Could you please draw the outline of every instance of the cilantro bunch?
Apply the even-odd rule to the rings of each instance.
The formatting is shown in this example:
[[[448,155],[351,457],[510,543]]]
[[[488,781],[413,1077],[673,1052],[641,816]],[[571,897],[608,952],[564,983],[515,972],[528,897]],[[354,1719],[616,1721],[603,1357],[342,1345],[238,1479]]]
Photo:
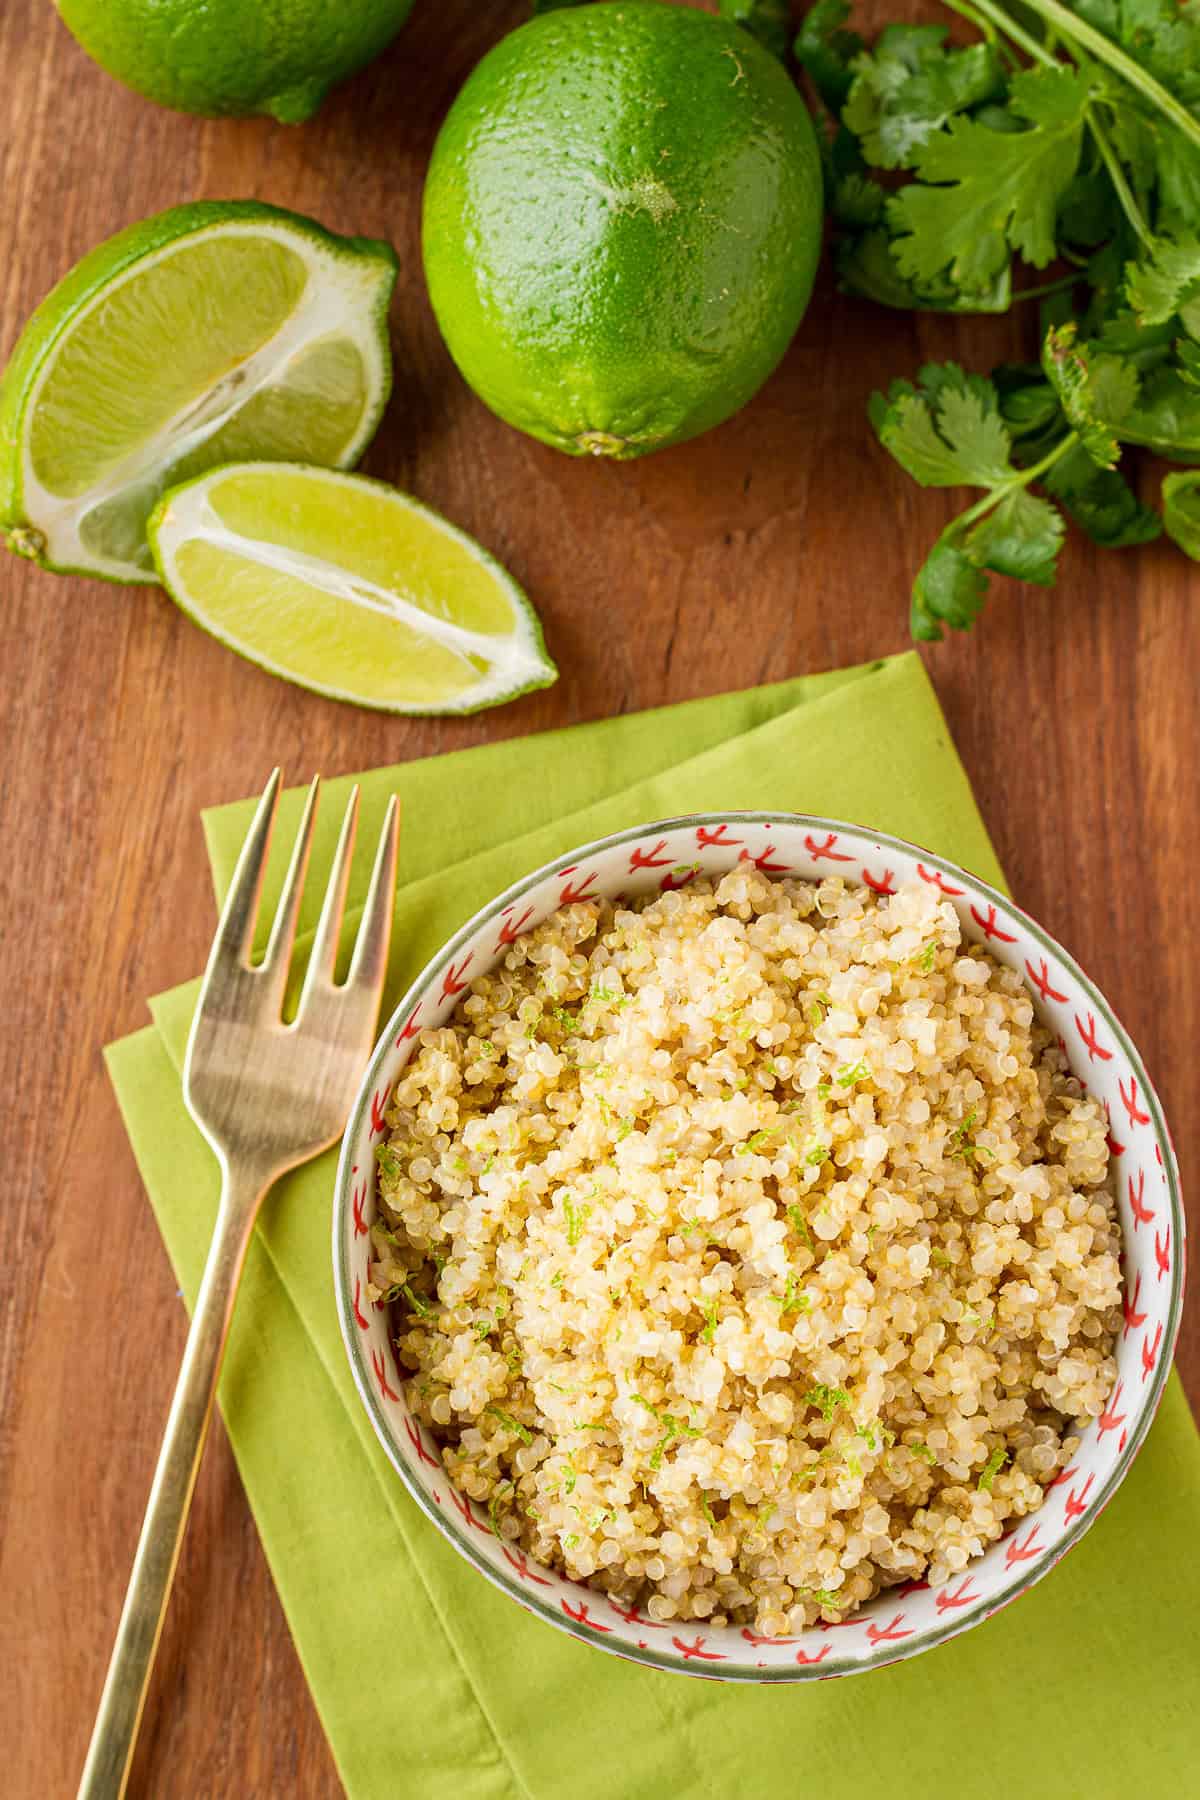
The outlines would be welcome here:
[[[1200,464],[1200,0],[953,0],[946,5],[973,25],[979,41],[952,46],[945,25],[889,25],[870,46],[850,28],[847,0],[818,0],[805,17],[795,49],[829,116],[825,166],[841,288],[894,307],[958,313],[995,313],[1027,299],[1039,301],[1041,353],[1037,364],[999,367],[987,378],[950,363],[930,365],[872,398],[871,422],[891,455],[923,486],[979,488],[982,495],[942,532],[913,583],[912,631],[920,639],[940,639],[944,626],[969,629],[985,602],[990,571],[1052,586],[1068,518],[1100,544],[1116,547],[1144,542],[1166,531],[1186,553],[1200,560],[1200,468],[1171,474],[1162,482],[1162,514],[1143,505],[1119,466],[1131,445],[1183,464]],[[1034,286],[1013,277],[1053,266],[1060,272]]]

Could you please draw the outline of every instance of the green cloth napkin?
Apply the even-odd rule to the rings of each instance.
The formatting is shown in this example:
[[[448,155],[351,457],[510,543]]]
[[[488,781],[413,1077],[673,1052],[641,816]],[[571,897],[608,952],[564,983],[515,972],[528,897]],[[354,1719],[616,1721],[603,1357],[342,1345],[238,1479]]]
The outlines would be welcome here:
[[[676,1800],[813,1794],[829,1800],[938,1795],[974,1800],[1010,1787],[1033,1799],[1196,1792],[1196,1720],[1200,1713],[1200,1564],[1194,1552],[1200,1500],[1200,1444],[1176,1377],[1142,1455],[1112,1505],[1074,1553],[1024,1601],[945,1647],[883,1671],[790,1688],[720,1686],[635,1667],[573,1641],[527,1615],[468,1568],[415,1509],[381,1451],[354,1391],[335,1316],[330,1257],[331,1154],[286,1179],[269,1198],[251,1249],[220,1394],[229,1435],[291,1628],[346,1789],[356,1799],[420,1794],[427,1800]],[[998,883],[1002,876],[920,661],[907,657],[373,772],[363,777],[363,830],[351,901],[362,904],[369,852],[392,790],[404,801],[401,866],[388,1007],[448,934],[511,880],[575,844],[631,824],[692,810],[806,810],[888,830],[935,848]],[[133,1147],[184,1295],[193,1301],[216,1211],[217,1166],[181,1104],[180,1072],[196,982],[152,1001],[154,1025],[110,1047],[107,1059]],[[204,821],[218,898],[224,894],[254,802],[209,812]],[[348,781],[329,782],[309,886],[319,898]],[[267,898],[276,894],[289,838],[280,830]],[[302,795],[286,797],[284,827],[297,819]]]

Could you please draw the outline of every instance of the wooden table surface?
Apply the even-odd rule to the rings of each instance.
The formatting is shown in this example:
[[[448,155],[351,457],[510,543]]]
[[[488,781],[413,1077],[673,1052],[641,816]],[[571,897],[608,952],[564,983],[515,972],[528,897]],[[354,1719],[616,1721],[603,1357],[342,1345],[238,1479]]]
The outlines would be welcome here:
[[[916,488],[877,447],[863,411],[870,390],[936,354],[978,365],[1029,352],[1028,319],[922,321],[834,297],[826,279],[782,368],[742,415],[692,445],[620,467],[569,460],[498,423],[462,384],[440,342],[424,292],[418,247],[421,177],[439,120],[464,76],[490,42],[525,15],[521,0],[422,0],[400,41],[303,128],[177,118],[123,91],[82,56],[43,0],[7,0],[0,12],[0,359],[36,302],[84,251],[130,221],[187,198],[256,196],[309,212],[336,230],[390,237],[403,263],[393,315],[396,394],[364,466],[447,512],[502,558],[535,599],[563,675],[554,689],[466,722],[401,721],[332,704],[265,676],[199,632],[157,591],[53,578],[10,558],[3,561],[2,984],[5,1193],[0,1264],[0,1729],[7,1796],[67,1795],[78,1776],[184,1335],[184,1313],[101,1066],[102,1044],[147,1022],[144,998],[200,970],[214,925],[198,810],[256,790],[276,761],[296,780],[450,749],[872,658],[907,645],[907,580],[954,501]],[[1103,553],[1072,537],[1056,594],[1001,584],[979,629],[924,654],[1015,893],[1097,976],[1144,1052],[1168,1108],[1188,1183],[1200,1116],[1193,882],[1199,833],[1200,570],[1167,545]],[[130,1791],[161,1796],[334,1796],[339,1784],[265,1565],[222,1429],[208,1448]],[[1194,1401],[1200,1398],[1200,1309],[1192,1305],[1177,1359]]]

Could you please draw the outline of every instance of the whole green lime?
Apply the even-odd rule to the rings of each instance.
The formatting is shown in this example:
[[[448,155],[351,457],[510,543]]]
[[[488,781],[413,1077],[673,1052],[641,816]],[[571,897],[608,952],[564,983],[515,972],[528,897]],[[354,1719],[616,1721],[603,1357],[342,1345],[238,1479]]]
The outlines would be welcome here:
[[[808,303],[820,248],[823,199],[818,149],[808,112],[782,65],[739,28],[693,9],[631,0],[542,14],[504,39],[475,69],[452,106],[435,146],[424,195],[424,261],[432,304],[450,351],[466,380],[501,418],[567,453],[629,458],[690,438],[730,416],[753,395],[783,355]]]
[[[403,24],[414,0],[56,0],[59,13],[79,43],[109,74],[155,102],[185,112],[211,116],[267,114],[287,124],[304,120],[317,110],[330,87],[377,57]]]

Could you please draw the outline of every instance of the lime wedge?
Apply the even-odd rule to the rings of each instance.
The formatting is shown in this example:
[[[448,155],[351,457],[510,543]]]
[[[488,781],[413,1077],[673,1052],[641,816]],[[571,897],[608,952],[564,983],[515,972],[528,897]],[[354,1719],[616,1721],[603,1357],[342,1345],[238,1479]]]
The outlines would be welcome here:
[[[0,385],[0,530],[11,548],[53,569],[142,583],[157,580],[145,534],[146,521],[163,490],[224,462],[287,458],[340,467],[353,465],[374,432],[391,388],[386,313],[396,273],[395,253],[383,242],[336,237],[306,218],[254,202],[212,202],[179,207],[144,221],[98,247],[64,279],[30,319]]]
[[[480,545],[429,508],[378,481],[317,468],[253,462],[219,468],[167,493],[149,520],[149,538],[161,580],[177,603],[216,638],[271,672],[333,698],[396,712],[448,714],[476,711],[553,682],[558,672],[546,654],[539,621],[520,587]]]

